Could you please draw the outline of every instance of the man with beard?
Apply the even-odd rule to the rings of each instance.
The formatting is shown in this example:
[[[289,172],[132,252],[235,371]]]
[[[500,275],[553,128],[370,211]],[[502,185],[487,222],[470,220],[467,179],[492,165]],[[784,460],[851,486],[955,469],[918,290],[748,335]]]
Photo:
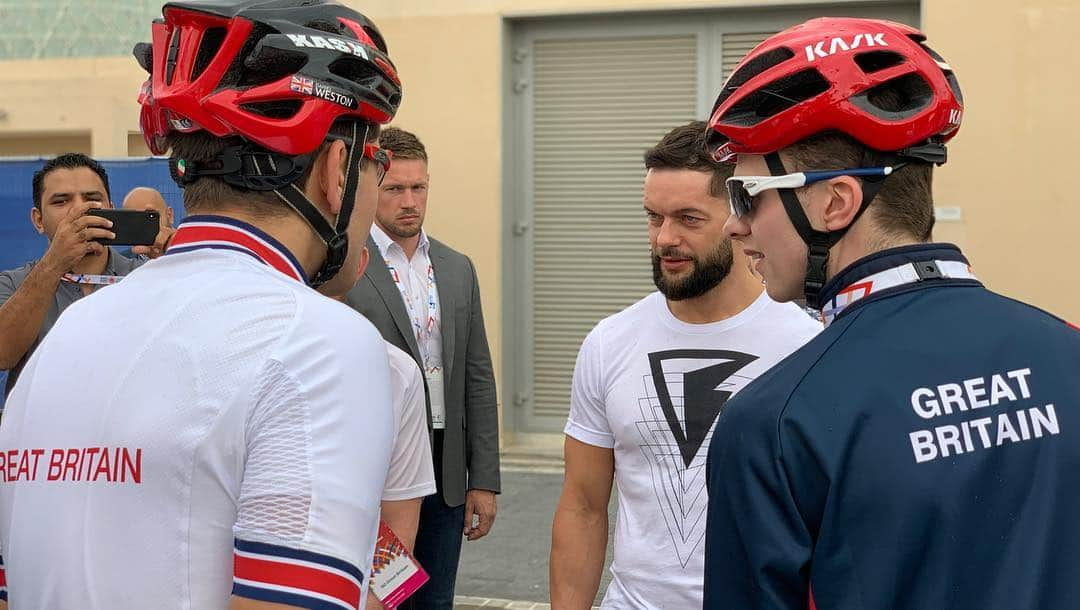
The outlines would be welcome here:
[[[413,133],[390,127],[380,134],[379,145],[392,153],[394,161],[381,186],[375,220],[367,246],[372,255],[369,269],[346,297],[346,302],[373,322],[387,341],[410,354],[424,373],[433,462],[438,493],[422,500],[414,554],[431,578],[404,606],[426,610],[451,610],[463,536],[472,541],[487,535],[496,515],[496,495],[500,490],[497,403],[491,359],[485,331],[476,272],[470,258],[429,237],[423,229],[429,186],[428,159],[425,147]]]
[[[618,480],[618,510],[611,581],[602,608],[690,608],[702,605],[706,496],[704,469],[713,423],[728,398],[809,339],[821,328],[797,306],[772,302],[748,266],[744,253],[725,237],[722,229],[730,211],[723,187],[732,169],[711,160],[705,149],[705,122],[695,122],[674,129],[645,154],[644,208],[648,221],[654,280],[659,291],[599,323],[584,340],[575,368],[565,443],[566,478],[553,525],[550,577],[553,609],[590,608],[597,593],[604,562],[608,528],[608,506],[613,480]]]

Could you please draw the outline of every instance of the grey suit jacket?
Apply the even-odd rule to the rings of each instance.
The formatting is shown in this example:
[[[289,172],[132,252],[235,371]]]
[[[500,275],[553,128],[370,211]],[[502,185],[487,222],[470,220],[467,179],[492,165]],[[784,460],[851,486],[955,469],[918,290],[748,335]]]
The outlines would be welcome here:
[[[443,359],[446,421],[440,478],[443,497],[448,506],[458,506],[464,503],[467,488],[500,492],[497,399],[491,360],[485,329],[475,268],[468,257],[429,237],[429,252],[438,290]],[[422,368],[421,359],[412,325],[400,292],[395,284],[374,240],[369,238],[367,245],[371,260],[364,275],[346,297],[346,303],[364,315],[377,327],[384,338],[413,356]],[[428,421],[430,430],[430,400]]]

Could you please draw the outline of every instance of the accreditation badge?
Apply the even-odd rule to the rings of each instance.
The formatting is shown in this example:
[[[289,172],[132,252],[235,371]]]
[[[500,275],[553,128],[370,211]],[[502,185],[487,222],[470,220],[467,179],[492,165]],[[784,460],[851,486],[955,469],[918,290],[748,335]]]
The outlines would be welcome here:
[[[435,366],[425,370],[425,376],[427,383],[432,425],[433,429],[445,429],[446,423],[445,396],[443,378],[443,371],[442,367]]]

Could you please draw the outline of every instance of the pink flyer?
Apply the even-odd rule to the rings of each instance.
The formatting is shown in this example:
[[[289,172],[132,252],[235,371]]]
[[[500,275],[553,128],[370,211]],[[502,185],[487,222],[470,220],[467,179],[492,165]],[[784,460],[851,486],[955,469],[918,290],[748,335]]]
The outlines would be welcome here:
[[[428,580],[428,576],[385,522],[380,521],[378,537],[374,555],[370,586],[372,592],[387,609],[396,608]]]

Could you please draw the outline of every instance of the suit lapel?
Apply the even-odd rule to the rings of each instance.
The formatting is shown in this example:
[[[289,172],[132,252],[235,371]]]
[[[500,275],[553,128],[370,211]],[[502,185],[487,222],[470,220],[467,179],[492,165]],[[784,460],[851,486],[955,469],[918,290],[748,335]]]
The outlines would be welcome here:
[[[442,360],[444,375],[444,383],[449,383],[453,361],[455,334],[454,297],[452,290],[455,284],[447,262],[445,250],[440,243],[431,239],[429,253],[436,282],[440,311],[440,327],[442,347]]]
[[[386,306],[395,324],[405,339],[406,343],[414,358],[420,363],[421,359],[412,324],[405,306],[402,295],[392,277],[381,252],[373,239],[369,238],[367,245],[369,252],[369,264],[364,276],[370,280]]]

